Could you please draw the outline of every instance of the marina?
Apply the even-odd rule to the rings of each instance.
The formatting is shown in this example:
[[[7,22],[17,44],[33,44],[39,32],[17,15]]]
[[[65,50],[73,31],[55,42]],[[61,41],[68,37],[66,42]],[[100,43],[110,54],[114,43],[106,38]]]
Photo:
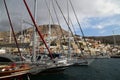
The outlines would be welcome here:
[[[95,16],[88,17],[83,15],[84,17],[80,16],[76,9],[79,6],[76,6],[77,3],[71,0],[66,0],[62,3],[62,1],[54,0],[43,0],[39,1],[37,0],[31,1],[27,0],[17,1],[12,0],[11,3],[6,0],[2,0],[0,3],[2,3],[2,12],[0,12],[1,15],[5,16],[0,19],[0,76],[0,80],[54,80],[58,79],[59,80],[120,80],[119,76],[120,68],[119,70],[120,62],[120,43],[119,45],[120,39],[120,35],[114,32],[120,28],[108,28],[108,26],[113,27],[113,26],[100,23],[99,21],[104,21]],[[10,4],[14,2],[18,2],[18,7],[15,8]],[[4,25],[1,21],[4,21],[4,17],[6,21]],[[7,26],[5,31],[3,30],[5,26],[6,23]],[[90,25],[87,27],[84,25],[86,24]],[[92,32],[88,32],[92,30],[90,29],[94,30]],[[13,14],[17,14],[14,17]],[[104,17],[107,17],[104,13]],[[95,32],[98,30],[100,32]],[[99,26],[97,23],[98,20]],[[104,33],[104,36],[101,35]],[[103,32],[100,30],[104,30]],[[108,34],[109,31],[109,36]]]

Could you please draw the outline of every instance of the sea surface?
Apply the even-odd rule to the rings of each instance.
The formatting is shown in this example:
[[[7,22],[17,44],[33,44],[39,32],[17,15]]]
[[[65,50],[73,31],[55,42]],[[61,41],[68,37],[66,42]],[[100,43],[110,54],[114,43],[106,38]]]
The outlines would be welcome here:
[[[96,59],[91,65],[87,66],[72,66],[67,69],[63,72],[62,73],[50,74],[39,75],[29,76],[30,78],[30,80],[120,80],[120,59],[116,58],[117,59],[110,58],[112,59]]]

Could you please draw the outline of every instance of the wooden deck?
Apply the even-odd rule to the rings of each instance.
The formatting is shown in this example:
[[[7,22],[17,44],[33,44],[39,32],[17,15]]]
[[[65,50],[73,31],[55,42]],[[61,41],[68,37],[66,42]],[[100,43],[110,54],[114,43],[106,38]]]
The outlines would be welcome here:
[[[29,70],[25,71],[16,72],[10,75],[0,77],[0,80],[3,79],[12,78],[21,76],[28,73]]]

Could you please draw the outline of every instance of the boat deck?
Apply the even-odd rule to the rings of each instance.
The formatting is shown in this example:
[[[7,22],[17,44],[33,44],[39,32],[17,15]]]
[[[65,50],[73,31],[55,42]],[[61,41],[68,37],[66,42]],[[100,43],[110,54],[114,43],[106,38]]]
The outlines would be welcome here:
[[[0,80],[3,79],[16,77],[21,76],[28,73],[29,70],[25,71],[16,72],[10,75],[0,77]]]

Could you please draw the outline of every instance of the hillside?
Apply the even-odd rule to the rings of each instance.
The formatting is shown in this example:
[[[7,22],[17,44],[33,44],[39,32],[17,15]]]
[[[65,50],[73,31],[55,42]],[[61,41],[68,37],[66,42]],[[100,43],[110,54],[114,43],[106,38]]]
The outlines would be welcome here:
[[[51,25],[51,31],[50,29],[51,35],[52,36],[56,36],[60,37],[64,34],[64,35],[68,36],[68,32],[65,30],[63,28],[61,33],[61,30],[59,25]],[[24,36],[28,36],[28,34],[31,39],[33,32],[33,27],[31,27],[22,31],[16,32],[16,37],[18,38],[22,33]],[[0,43],[8,43],[9,41],[10,36],[10,32],[0,32]],[[41,25],[38,27],[40,32],[41,32],[42,35],[48,35],[49,33],[49,25]],[[12,37],[12,41],[14,41],[13,35]],[[63,34],[62,33],[63,32]]]
[[[59,25],[51,25],[51,36],[56,36],[60,38],[63,34],[62,33],[63,32],[65,36],[68,36],[68,32],[65,30],[63,28],[61,33],[61,30]],[[97,40],[99,40],[103,43],[108,44],[106,43],[113,44],[114,43],[112,34],[111,36],[99,36],[95,37],[97,36],[90,36],[85,38],[87,38]],[[8,43],[9,42],[9,38],[10,34],[9,32],[0,32],[0,43],[3,42],[4,43]],[[32,27],[27,29],[26,29],[20,32],[16,32],[16,35],[17,39],[19,35],[20,37],[21,33],[25,35],[29,35],[30,39],[32,37],[33,31]],[[47,36],[49,33],[49,25],[41,25],[40,24],[39,29],[43,36],[44,35],[46,34]],[[115,36],[116,43],[120,45],[120,35],[115,35],[114,38]],[[12,41],[14,41],[14,39],[12,36]]]
[[[88,38],[96,40],[100,40],[102,43],[106,43],[107,45],[107,43],[112,44],[114,44],[114,39],[116,40],[116,44],[119,44],[120,46],[120,35],[114,35],[114,37],[113,39],[113,35],[109,36],[100,36],[96,37],[94,36],[90,37],[86,37]]]

